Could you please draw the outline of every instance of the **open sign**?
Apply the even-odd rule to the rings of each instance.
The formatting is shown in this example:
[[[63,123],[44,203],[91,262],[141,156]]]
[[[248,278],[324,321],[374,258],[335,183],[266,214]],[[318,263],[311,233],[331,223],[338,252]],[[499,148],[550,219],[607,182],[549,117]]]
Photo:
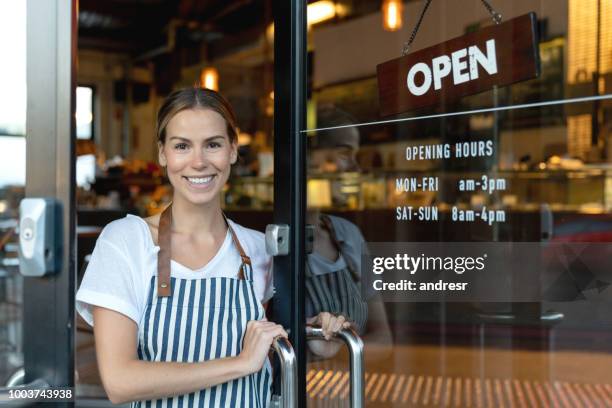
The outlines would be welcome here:
[[[501,86],[537,77],[539,73],[539,62],[536,35],[536,17],[533,12],[498,25],[489,27],[478,32],[469,34],[378,65],[377,70],[381,115],[385,116],[399,113],[422,107],[455,101],[462,97],[491,89],[494,85]]]
[[[495,40],[491,39],[486,42],[486,54],[481,51],[477,46],[472,46],[458,50],[448,55],[443,55],[433,58],[431,62],[431,68],[427,63],[420,62],[412,66],[408,72],[407,77],[407,85],[409,92],[416,96],[421,96],[429,91],[433,81],[434,90],[438,90],[442,88],[442,79],[448,76],[452,73],[452,84],[457,85],[471,80],[475,80],[479,78],[479,64],[489,76],[498,73],[497,65]],[[422,73],[423,79],[421,85],[417,85],[416,80],[417,73]]]

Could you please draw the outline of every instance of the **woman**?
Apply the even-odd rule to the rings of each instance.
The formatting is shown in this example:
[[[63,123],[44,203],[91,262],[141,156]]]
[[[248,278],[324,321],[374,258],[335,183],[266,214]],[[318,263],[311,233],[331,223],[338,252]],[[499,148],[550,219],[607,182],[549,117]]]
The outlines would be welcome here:
[[[270,366],[267,356],[274,337],[288,335],[281,326],[265,320],[265,304],[273,295],[270,270],[271,260],[266,254],[263,234],[241,226],[226,218],[221,209],[219,197],[237,157],[237,134],[235,117],[227,101],[216,92],[195,87],[173,92],[164,102],[158,113],[157,128],[159,159],[173,187],[172,203],[161,214],[144,219],[130,215],[106,225],[99,237],[77,295],[77,310],[94,329],[98,364],[104,388],[113,404],[133,401],[132,406],[161,402],[163,406],[179,405],[184,407],[267,406],[270,400]],[[322,315],[320,321],[325,320],[324,331],[329,334],[346,326],[338,318]]]

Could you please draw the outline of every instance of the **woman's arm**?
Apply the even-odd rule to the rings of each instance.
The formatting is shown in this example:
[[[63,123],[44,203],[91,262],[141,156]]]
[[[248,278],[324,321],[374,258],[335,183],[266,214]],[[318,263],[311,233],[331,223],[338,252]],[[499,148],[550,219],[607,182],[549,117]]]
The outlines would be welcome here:
[[[248,322],[242,353],[235,357],[230,357],[202,362],[189,363],[181,362],[155,362],[139,360],[137,354],[138,328],[134,321],[119,313],[105,308],[93,307],[94,332],[98,365],[103,385],[111,402],[117,404],[131,401],[164,398],[193,392],[220,384],[252,373],[261,369],[273,340],[277,336],[288,336],[282,327],[271,322],[255,321]]]

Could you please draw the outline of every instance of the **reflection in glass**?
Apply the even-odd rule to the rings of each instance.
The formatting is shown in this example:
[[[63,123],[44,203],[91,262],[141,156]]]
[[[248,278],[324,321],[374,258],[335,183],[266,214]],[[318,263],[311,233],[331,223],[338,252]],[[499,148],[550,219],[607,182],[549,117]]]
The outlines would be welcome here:
[[[312,323],[322,311],[347,318],[365,343],[367,355],[381,362],[390,356],[388,348],[391,344],[391,334],[384,306],[376,294],[362,287],[361,270],[362,250],[365,246],[365,241],[359,227],[354,223],[340,216],[321,212],[321,208],[347,207],[356,208],[360,205],[356,199],[360,186],[334,177],[340,174],[352,174],[358,178],[360,169],[356,159],[360,144],[358,128],[350,126],[354,121],[348,114],[330,105],[322,107],[317,111],[317,122],[320,127],[342,127],[326,132],[322,132],[310,140],[307,223],[314,228],[312,253],[307,254],[305,288],[305,297],[307,322]],[[348,369],[347,352],[341,343],[309,340],[309,372],[324,372],[338,379],[338,375]]]
[[[466,97],[451,106],[440,101],[437,106],[390,117],[379,116],[376,64],[399,57],[424,1],[404,2],[404,28],[394,33],[383,31],[379,1],[360,2],[346,21],[314,27],[309,39],[309,48],[315,56],[312,72],[312,109],[331,105],[351,116],[360,142],[354,157],[338,150],[338,155],[355,158],[353,169],[336,171],[319,140],[330,139],[336,129],[316,130],[328,126],[313,121],[305,133],[310,141],[308,205],[354,226],[366,242],[441,242],[451,246],[456,242],[610,243],[612,235],[612,114],[611,0],[542,0],[523,3],[503,0],[491,3],[506,21],[531,11],[537,12],[541,74],[538,78]],[[507,303],[461,302],[420,303],[416,302],[384,303],[384,323],[390,327],[392,344],[380,347],[391,356],[379,362],[371,351],[378,349],[366,340],[366,406],[448,406],[467,407],[562,406],[565,401],[577,401],[576,405],[607,405],[610,395],[601,392],[612,388],[612,319],[609,312],[612,294],[609,284],[574,287],[576,301]],[[414,52],[491,25],[491,19],[479,0],[457,2],[432,2],[410,52]],[[320,362],[309,365],[309,386],[315,390],[323,377],[330,392],[308,394],[311,406],[346,404],[345,388],[331,380],[347,366],[317,366]],[[406,151],[432,145],[449,145],[453,157],[413,159]],[[453,155],[458,146],[492,142],[492,153],[459,158]],[[567,269],[573,280],[558,282],[559,289],[570,293],[572,282],[582,282],[589,276],[576,262]],[[426,218],[403,216],[405,208],[431,210]],[[486,208],[495,216],[485,222],[470,215]],[[379,318],[369,312],[368,325]],[[514,109],[520,104],[534,104],[528,108]],[[373,123],[396,118],[394,123]],[[578,103],[571,98],[587,98]]]

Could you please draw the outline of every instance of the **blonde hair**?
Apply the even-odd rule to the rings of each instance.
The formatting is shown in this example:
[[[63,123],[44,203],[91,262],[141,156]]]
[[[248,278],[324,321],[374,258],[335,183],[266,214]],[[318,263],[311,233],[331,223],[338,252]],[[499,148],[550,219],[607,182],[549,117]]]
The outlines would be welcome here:
[[[156,127],[157,141],[164,145],[166,137],[166,128],[171,119],[178,113],[184,110],[193,109],[210,109],[220,114],[226,120],[228,137],[231,143],[237,142],[237,124],[234,112],[228,101],[216,91],[200,87],[196,86],[177,90],[168,95],[158,111]]]

